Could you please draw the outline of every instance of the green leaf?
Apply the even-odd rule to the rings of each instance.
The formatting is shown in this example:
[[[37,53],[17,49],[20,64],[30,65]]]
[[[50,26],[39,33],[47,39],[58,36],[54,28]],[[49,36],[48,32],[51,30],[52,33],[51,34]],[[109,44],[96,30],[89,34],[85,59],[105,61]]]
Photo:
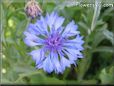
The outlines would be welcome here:
[[[113,47],[103,46],[99,46],[101,47],[97,47],[92,51],[95,52],[105,52],[114,53],[114,51]]]
[[[89,80],[84,80],[80,81],[70,80],[69,81],[67,80],[65,81],[67,85],[72,85],[70,84],[75,85],[90,85],[88,84],[92,85],[90,84],[96,84],[97,82],[97,80],[91,80],[93,79]]]
[[[83,80],[84,77],[90,66],[91,62],[91,56],[92,58],[90,50],[85,49],[87,50],[84,51],[84,55],[85,55],[83,59],[79,62],[77,70],[78,72],[77,76],[78,74],[78,77],[77,77],[79,81]]]
[[[45,4],[43,8],[45,8],[46,12],[51,13],[54,9],[55,4],[53,3],[47,3],[49,4]]]
[[[43,75],[45,74],[40,73],[39,74],[31,75],[33,76],[28,76],[30,80],[30,83],[33,84],[45,84],[46,83],[45,78],[47,77]]]
[[[89,27],[83,22],[82,22],[77,23],[86,31],[88,31]]]
[[[30,71],[28,72],[19,74],[19,76],[15,82],[13,83],[19,83],[24,77],[28,77],[38,74],[42,74],[42,72],[40,71]]]
[[[66,83],[62,80],[60,80],[58,79],[53,77],[51,78],[47,77],[45,80],[47,85],[50,84],[56,84],[58,85],[61,84],[59,85],[64,84]]]
[[[114,33],[106,29],[103,31],[103,33],[107,40],[108,39],[114,46]]]
[[[102,70],[99,77],[100,77],[101,83],[104,84],[114,84],[114,66],[110,67],[110,68],[108,72],[107,71],[105,68],[103,69]]]
[[[107,24],[104,24],[104,25],[97,30],[96,30],[95,34],[93,33],[94,34],[92,46],[94,47],[98,46],[99,43],[103,41],[102,40],[106,39],[105,38],[103,34],[104,29],[108,28],[107,27]]]
[[[35,68],[34,67],[30,67],[30,65],[27,66],[26,64],[26,66],[22,65],[23,66],[18,65],[17,67],[16,64],[13,68],[14,71],[20,73],[27,73],[35,71]]]
[[[11,84],[12,82],[7,79],[3,78],[1,80],[1,84]]]
[[[113,11],[114,9],[111,7],[107,9],[102,13],[101,18],[101,19],[106,20],[108,20],[112,15],[113,17]]]

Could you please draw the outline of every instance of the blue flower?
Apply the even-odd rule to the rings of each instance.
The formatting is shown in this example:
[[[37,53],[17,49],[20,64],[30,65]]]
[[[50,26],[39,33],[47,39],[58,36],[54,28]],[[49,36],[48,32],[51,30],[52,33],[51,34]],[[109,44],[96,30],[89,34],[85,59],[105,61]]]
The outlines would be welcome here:
[[[32,23],[28,25],[28,26],[25,32],[24,33],[25,37],[24,41],[28,46],[32,47],[36,46],[39,47],[38,49],[34,50],[33,51],[29,53],[32,57],[33,59],[36,63],[36,68],[41,69],[42,69],[47,72],[50,73],[54,71],[58,74],[59,73],[63,73],[66,68],[71,66],[71,64],[77,65],[76,64],[76,60],[79,58],[83,58],[83,56],[81,52],[83,49],[83,48],[82,44],[84,43],[83,38],[84,37],[80,36],[80,32],[76,29],[78,29],[78,26],[72,20],[65,28],[63,25],[65,18],[58,16],[59,15],[55,12],[53,12],[49,15],[47,12],[46,17],[41,16],[39,20],[35,21],[37,22],[33,24]]]

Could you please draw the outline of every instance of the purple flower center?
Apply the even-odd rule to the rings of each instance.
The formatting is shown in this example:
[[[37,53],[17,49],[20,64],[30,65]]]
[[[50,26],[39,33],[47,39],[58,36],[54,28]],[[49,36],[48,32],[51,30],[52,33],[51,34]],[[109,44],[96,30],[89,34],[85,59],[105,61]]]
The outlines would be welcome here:
[[[57,33],[53,34],[55,33],[52,34],[47,38],[45,42],[46,46],[47,49],[51,51],[56,51],[61,49],[63,42],[63,38]]]

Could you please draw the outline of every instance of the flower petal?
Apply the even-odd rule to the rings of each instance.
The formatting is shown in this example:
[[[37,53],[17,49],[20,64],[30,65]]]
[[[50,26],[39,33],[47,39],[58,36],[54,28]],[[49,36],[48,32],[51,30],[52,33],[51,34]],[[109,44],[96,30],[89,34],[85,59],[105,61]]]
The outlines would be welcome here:
[[[47,29],[47,24],[45,20],[46,19],[41,16],[40,21],[41,19],[42,24],[41,24],[43,28],[46,32],[48,32]]]
[[[84,49],[82,45],[78,43],[64,43],[63,46],[64,48],[68,47],[66,48],[76,49],[80,51],[82,51]]]
[[[59,52],[60,57],[60,61],[63,71],[64,71],[66,67],[70,67],[71,62],[69,62],[71,61],[67,59],[60,53]]]
[[[68,58],[72,60],[77,60],[77,58],[83,58],[83,57],[82,53],[78,50],[74,49],[66,48],[67,51],[64,50],[64,51],[69,57],[73,57],[72,58]]]
[[[51,52],[51,60],[53,64],[55,72],[58,74],[59,73],[63,73],[63,70],[59,61],[57,53],[55,53]]]
[[[39,65],[37,64],[41,63],[41,61],[45,58],[44,55],[43,49],[39,49],[41,50],[35,50],[29,53],[29,55],[31,55],[33,60],[36,61],[36,65]]]
[[[82,45],[84,42],[82,39],[83,37],[79,35],[77,35],[75,39],[69,40],[65,42],[68,43],[74,43]]]
[[[55,26],[55,30],[57,30],[60,26],[61,28],[61,26],[63,23],[65,19],[66,18],[61,17],[57,17],[54,25]]]
[[[64,36],[70,36],[71,34],[71,36],[75,34],[75,35],[79,34],[79,31],[76,31],[78,27],[79,26],[75,25],[74,21],[73,21],[69,23],[66,27],[62,35],[62,36],[66,37]]]
[[[63,52],[67,55],[70,62],[70,64],[74,64],[75,66],[75,62],[77,59],[76,54],[75,56],[70,53],[63,50]]]
[[[39,20],[36,21],[38,22],[33,25],[39,30],[37,31],[41,34],[39,35],[47,36],[47,32],[48,33],[46,29],[44,29],[46,28],[42,26],[43,22]]]
[[[30,32],[32,34],[38,35],[39,33],[37,29],[34,25],[35,24],[30,23],[32,24],[29,24],[27,28],[27,32]]]
[[[53,65],[50,59],[50,55],[47,57],[46,58],[43,63],[43,68],[46,72],[51,73],[54,69]]]
[[[44,41],[44,40],[41,39],[36,36],[35,35],[25,31],[24,34],[26,37],[24,40],[25,44],[28,44],[26,45],[30,46],[43,45]]]
[[[52,29],[53,25],[56,20],[56,19],[58,16],[56,12],[52,12],[49,16],[49,14],[47,14],[45,20],[46,18],[46,21],[50,28],[50,31]]]

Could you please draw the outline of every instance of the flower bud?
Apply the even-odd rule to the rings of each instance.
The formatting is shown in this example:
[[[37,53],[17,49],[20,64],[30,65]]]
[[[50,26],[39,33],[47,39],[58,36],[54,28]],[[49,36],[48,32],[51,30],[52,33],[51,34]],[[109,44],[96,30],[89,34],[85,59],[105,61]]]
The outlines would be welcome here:
[[[28,16],[34,19],[36,17],[41,15],[42,11],[39,6],[37,2],[35,0],[31,0],[29,1],[28,1],[25,7],[25,11],[27,15]]]

